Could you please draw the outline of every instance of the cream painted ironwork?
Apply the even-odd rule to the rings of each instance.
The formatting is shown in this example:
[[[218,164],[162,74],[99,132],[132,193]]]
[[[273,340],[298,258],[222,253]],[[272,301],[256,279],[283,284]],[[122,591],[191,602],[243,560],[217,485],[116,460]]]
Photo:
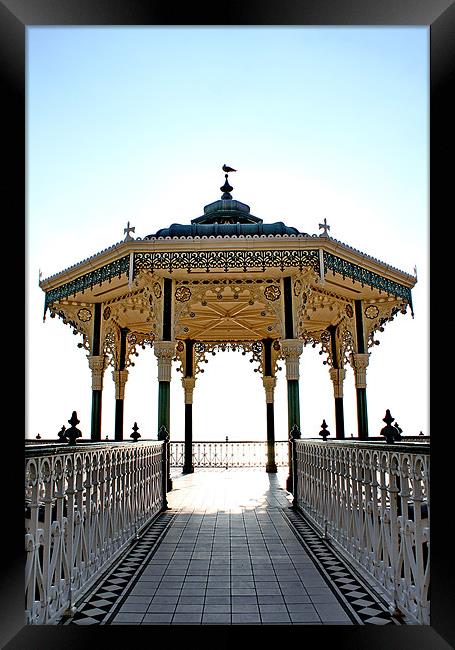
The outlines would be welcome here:
[[[229,468],[242,467],[265,467],[267,463],[267,442],[255,441],[200,441],[192,443],[193,455],[193,466],[210,468],[221,467]],[[184,449],[185,443],[181,441],[170,441],[170,464],[174,467],[180,467],[184,465]],[[288,441],[275,441],[275,457],[276,465],[283,467],[289,465],[288,452]]]
[[[357,568],[367,573],[392,603],[391,610],[406,615],[413,623],[430,624],[430,604],[429,597],[430,575],[430,445],[372,443],[337,441],[333,443],[313,440],[296,440],[297,468],[296,505],[316,526],[325,538]]]
[[[52,447],[26,448],[25,471],[26,549],[25,591],[27,624],[52,624],[66,612],[70,612],[75,603],[128,544],[162,509],[164,500],[163,492],[162,469],[164,448],[162,442],[80,444],[73,448]]]

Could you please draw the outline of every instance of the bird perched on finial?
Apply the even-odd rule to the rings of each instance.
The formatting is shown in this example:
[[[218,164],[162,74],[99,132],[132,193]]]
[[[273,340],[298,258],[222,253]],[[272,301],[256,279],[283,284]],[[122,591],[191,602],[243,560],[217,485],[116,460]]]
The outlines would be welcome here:
[[[224,172],[235,172],[238,170],[232,169],[234,168],[227,166],[225,163],[222,168]]]

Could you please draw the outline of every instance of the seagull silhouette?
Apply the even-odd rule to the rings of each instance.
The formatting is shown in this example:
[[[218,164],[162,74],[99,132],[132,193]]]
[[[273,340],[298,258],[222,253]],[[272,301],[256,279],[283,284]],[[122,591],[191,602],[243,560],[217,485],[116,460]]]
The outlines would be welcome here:
[[[224,172],[233,172],[238,171],[230,167],[225,164],[224,164],[222,168]]]

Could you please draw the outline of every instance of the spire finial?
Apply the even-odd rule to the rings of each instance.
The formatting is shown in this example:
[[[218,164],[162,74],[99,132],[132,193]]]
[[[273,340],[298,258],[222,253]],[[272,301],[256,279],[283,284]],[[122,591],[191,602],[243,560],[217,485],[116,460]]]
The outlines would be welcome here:
[[[229,193],[233,190],[233,187],[229,185],[228,178],[228,173],[231,172],[236,172],[237,170],[225,164],[224,163],[222,169],[226,172],[225,175],[225,181],[224,185],[220,188],[223,192],[223,194],[221,198],[224,200],[231,200],[233,196]]]

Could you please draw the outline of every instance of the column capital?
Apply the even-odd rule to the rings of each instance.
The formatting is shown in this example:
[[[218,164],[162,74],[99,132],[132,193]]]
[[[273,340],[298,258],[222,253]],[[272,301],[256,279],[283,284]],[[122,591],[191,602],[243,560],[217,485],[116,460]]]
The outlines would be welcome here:
[[[329,372],[331,380],[332,380],[334,389],[334,398],[343,398],[343,385],[346,374],[346,370],[342,369],[330,368]]]
[[[280,342],[282,355],[284,357],[286,365],[286,376],[287,380],[299,380],[299,360],[303,350],[303,341],[299,339],[285,339]]]
[[[128,370],[125,369],[121,370],[114,370],[112,373],[112,377],[115,383],[115,395],[116,399],[124,399],[125,385],[127,381],[128,377]]]
[[[352,353],[350,356],[351,364],[354,370],[355,376],[355,382],[356,388],[366,388],[366,369],[369,363],[369,353]]]
[[[89,366],[92,373],[92,390],[97,390],[101,391],[103,388],[103,377],[105,368],[106,360],[105,355],[87,355]]]
[[[175,341],[169,341],[155,341],[153,347],[156,358],[157,356],[158,370],[158,381],[164,381],[169,382],[171,381],[172,363],[172,359],[174,358],[176,351],[176,345]]]
[[[195,385],[196,379],[195,377],[182,377],[181,381],[184,389],[184,398],[185,404],[193,404],[193,393]]]
[[[272,403],[273,405],[274,399],[274,390],[276,386],[276,377],[270,376],[263,376],[262,380],[265,391],[266,397],[266,403]]]
[[[172,359],[175,355],[176,347],[176,342],[172,340],[171,341],[167,340],[159,340],[154,342],[153,347],[155,355],[159,359],[164,358],[168,358]]]

